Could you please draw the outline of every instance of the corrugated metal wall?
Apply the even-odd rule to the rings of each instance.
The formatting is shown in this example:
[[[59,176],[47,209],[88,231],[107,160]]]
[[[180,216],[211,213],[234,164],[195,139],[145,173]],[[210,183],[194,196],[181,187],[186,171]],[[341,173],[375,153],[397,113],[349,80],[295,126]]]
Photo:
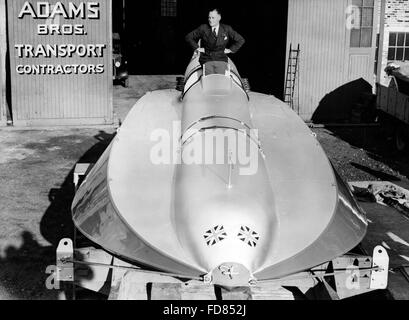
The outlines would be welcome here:
[[[111,0],[99,0],[100,8],[100,19],[83,19],[79,17],[72,19],[59,18],[59,24],[81,24],[85,26],[86,35],[37,35],[37,25],[46,23],[46,19],[35,19],[26,14],[22,19],[17,18],[26,0],[8,0],[8,10],[9,42],[12,88],[12,105],[14,125],[70,125],[93,124],[109,124],[113,122],[112,92],[112,41]],[[70,58],[57,57],[43,58],[45,57],[19,58],[15,46],[19,44],[29,44],[35,46],[41,44],[72,44],[76,45],[85,44],[107,44],[102,57],[84,57],[74,56]],[[104,70],[103,74],[52,74],[40,75],[18,74],[16,70],[17,65],[43,65],[72,65],[79,64],[90,65],[104,64]],[[61,1],[67,8],[69,1],[78,4],[85,1],[78,0],[62,1],[50,0],[52,6]],[[37,1],[30,1],[35,8]],[[58,23],[58,18],[50,23]]]
[[[293,47],[300,43],[301,49],[301,53],[299,63],[299,86],[300,116],[305,120],[309,120],[317,107],[320,101],[324,96],[344,83],[345,75],[345,66],[347,62],[346,56],[348,56],[345,11],[349,0],[289,0],[288,34],[287,37],[288,41],[287,48],[293,43]]]
[[[348,80],[353,80],[362,77],[364,74],[366,79],[367,78],[368,70],[368,63],[370,63],[369,58],[367,55],[361,55],[355,54],[350,56],[349,65]],[[373,66],[372,63],[370,66],[374,67]]]

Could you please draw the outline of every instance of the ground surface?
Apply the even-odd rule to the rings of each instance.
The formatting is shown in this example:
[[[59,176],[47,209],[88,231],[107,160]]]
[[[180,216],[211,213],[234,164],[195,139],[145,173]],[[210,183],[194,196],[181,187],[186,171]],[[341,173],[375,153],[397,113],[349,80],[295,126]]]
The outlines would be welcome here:
[[[73,168],[77,162],[95,162],[112,139],[115,133],[115,127],[95,128],[60,128],[36,130],[0,129],[0,299],[58,299],[58,291],[46,290],[47,267],[54,264],[55,249],[60,239],[72,235],[72,226],[70,216],[70,207],[74,193],[72,182]],[[387,134],[379,128],[314,129],[325,151],[342,177],[347,181],[389,180],[408,188],[409,166],[409,157],[394,152]],[[160,88],[173,88],[175,84],[175,77],[131,77],[130,88],[115,87],[114,105],[117,118],[123,120],[131,107],[145,92]]]

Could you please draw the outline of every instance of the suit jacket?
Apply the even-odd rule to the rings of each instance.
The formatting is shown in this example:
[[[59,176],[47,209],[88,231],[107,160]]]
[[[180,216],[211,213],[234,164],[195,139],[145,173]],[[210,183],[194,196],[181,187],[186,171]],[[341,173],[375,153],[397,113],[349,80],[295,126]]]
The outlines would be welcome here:
[[[227,47],[235,54],[242,46],[245,42],[244,38],[240,34],[233,30],[231,26],[223,24],[220,24],[217,38],[216,40],[212,32],[212,28],[207,24],[204,24],[199,27],[187,35],[185,39],[194,51],[198,48],[198,41],[201,40],[201,47],[205,49],[205,53],[202,53],[199,61],[202,64],[209,61],[228,61],[228,58],[224,51]]]

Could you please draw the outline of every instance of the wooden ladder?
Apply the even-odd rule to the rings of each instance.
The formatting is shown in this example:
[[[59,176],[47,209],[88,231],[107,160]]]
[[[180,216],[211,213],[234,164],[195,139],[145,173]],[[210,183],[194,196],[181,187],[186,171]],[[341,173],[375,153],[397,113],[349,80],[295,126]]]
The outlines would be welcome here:
[[[299,67],[300,47],[300,44],[298,44],[297,49],[293,49],[291,43],[290,45],[287,67],[287,71],[286,76],[284,94],[284,100],[291,108],[293,110],[299,113],[299,103],[294,103],[295,89],[300,87],[296,85],[298,79]],[[297,93],[297,99],[300,97]]]

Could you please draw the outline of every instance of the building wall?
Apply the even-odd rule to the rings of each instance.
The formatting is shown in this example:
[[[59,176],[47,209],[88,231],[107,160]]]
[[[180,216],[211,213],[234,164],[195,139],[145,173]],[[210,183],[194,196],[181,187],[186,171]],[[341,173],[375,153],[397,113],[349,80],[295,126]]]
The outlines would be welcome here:
[[[99,16],[90,17],[88,7],[84,16],[57,15],[52,18],[35,17],[27,10],[28,14],[21,15],[26,0],[8,0],[8,24],[13,122],[15,126],[106,124],[113,124],[112,87],[112,43],[111,1],[101,0],[95,2],[99,3]],[[73,45],[77,49],[80,45],[105,45],[101,54],[90,53],[86,56],[75,53],[71,56],[57,56],[53,53],[47,58],[43,54],[36,52],[38,45],[56,45],[60,46]],[[55,69],[37,74],[26,72],[21,75],[18,71],[19,66],[29,67],[45,65],[53,67],[62,66],[62,67],[79,65],[86,66],[103,65],[103,72],[96,73],[90,70],[78,73],[72,68],[67,72]],[[83,26],[83,30],[77,34],[42,34],[37,29],[40,24],[46,24],[61,27],[65,25],[78,25]],[[78,6],[88,1],[76,0],[50,0],[52,6],[64,5],[66,11],[70,2]],[[19,52],[18,45],[33,46],[35,54],[28,57]],[[36,10],[37,1],[31,0],[29,2]]]
[[[299,113],[302,118],[307,121],[311,119],[322,101],[327,95],[347,83],[362,78],[370,84],[374,84],[374,64],[375,48],[373,47],[367,49],[351,50],[350,45],[350,31],[347,27],[347,8],[352,4],[352,0],[289,0],[289,7],[287,45],[287,62],[289,47],[291,43],[294,48],[299,43],[301,47],[298,86],[295,93],[299,104]],[[330,112],[338,112],[336,107]],[[375,44],[375,31],[372,38]]]
[[[386,26],[389,28],[409,28],[409,0],[387,0],[386,9]]]
[[[390,32],[409,32],[409,0],[387,0],[384,20],[385,26],[382,63],[381,84],[388,85],[389,81],[387,76],[384,71],[385,67],[387,66],[388,58],[389,36]]]
[[[299,81],[296,88],[296,97],[299,93],[299,114],[305,120],[309,120],[318,105],[321,98],[327,93],[335,89],[344,80],[345,46],[346,39],[344,30],[345,18],[345,0],[313,0],[309,1],[299,0],[289,0],[288,32],[287,35],[288,40],[287,51],[291,42],[293,47],[300,44],[301,50],[299,62]]]
[[[0,126],[5,126],[7,121],[6,108],[6,54],[7,50],[6,29],[5,0],[0,0]]]

